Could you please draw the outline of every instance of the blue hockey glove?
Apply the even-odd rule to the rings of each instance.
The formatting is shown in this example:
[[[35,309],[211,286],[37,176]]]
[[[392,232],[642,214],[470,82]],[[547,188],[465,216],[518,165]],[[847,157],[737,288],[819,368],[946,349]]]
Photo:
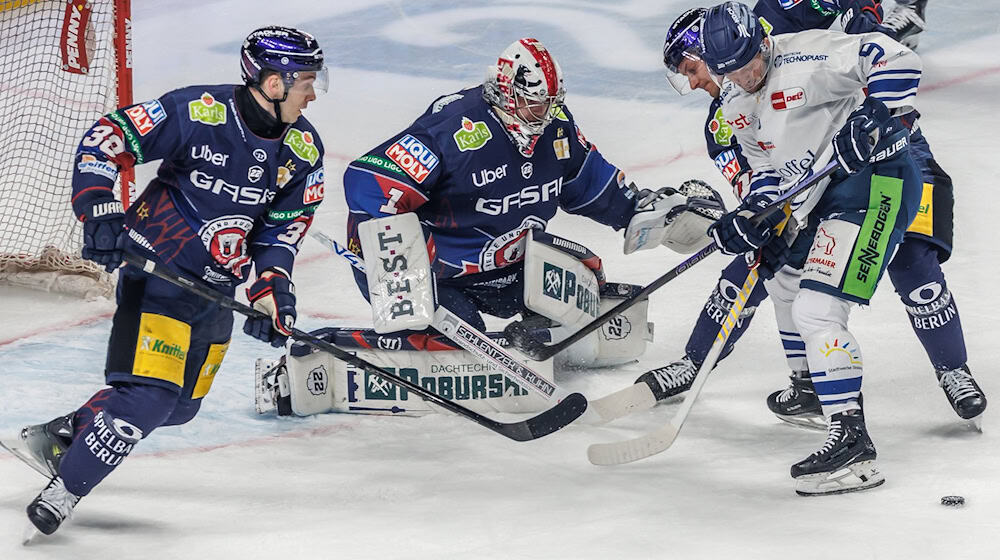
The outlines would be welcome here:
[[[749,268],[756,268],[760,277],[765,280],[772,278],[779,269],[785,265],[789,261],[791,254],[791,250],[788,244],[781,236],[775,235],[755,253],[746,253]]]
[[[709,227],[708,232],[723,253],[733,255],[756,251],[766,244],[774,236],[773,229],[785,219],[784,212],[776,211],[763,220],[760,224],[754,225],[751,221],[752,216],[767,206],[771,202],[767,197],[759,195],[750,195],[739,208],[724,215]]]
[[[257,280],[247,289],[247,297],[253,308],[267,314],[269,318],[247,318],[243,329],[246,334],[277,347],[283,346],[290,334],[297,316],[295,307],[296,301],[293,284],[284,271],[276,268],[269,268],[260,273]]]
[[[841,23],[846,33],[855,34],[879,31],[879,26],[883,19],[884,14],[881,4],[878,0],[840,0],[841,8]]]
[[[880,101],[868,96],[863,103],[849,116],[847,121],[834,137],[832,142],[836,157],[844,171],[850,174],[855,174],[867,167],[873,150],[877,143],[882,132],[892,119],[887,107]]]
[[[83,221],[84,243],[82,250],[82,257],[104,266],[107,272],[112,272],[121,265],[123,258],[123,250],[126,231],[124,227],[124,215],[122,203],[116,200],[106,200],[95,203],[88,209]]]

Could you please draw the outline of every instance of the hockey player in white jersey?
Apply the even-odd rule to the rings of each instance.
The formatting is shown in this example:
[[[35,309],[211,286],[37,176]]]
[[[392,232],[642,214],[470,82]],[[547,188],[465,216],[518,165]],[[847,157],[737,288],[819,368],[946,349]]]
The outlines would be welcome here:
[[[921,175],[908,150],[908,131],[897,117],[911,112],[921,73],[920,59],[908,48],[880,33],[850,35],[818,30],[768,37],[747,5],[728,1],[707,11],[701,37],[702,58],[722,88],[723,116],[734,131],[751,166],[750,193],[741,207],[722,218],[709,229],[717,245],[729,255],[762,250],[773,270],[786,263],[767,287],[774,299],[791,302],[792,316],[805,343],[811,377],[829,424],[827,440],[821,448],[790,468],[799,495],[831,494],[873,488],[885,481],[876,464],[876,450],[867,432],[859,400],[864,360],[857,340],[846,327],[852,304],[867,304],[905,230],[916,214],[921,196]],[[814,164],[825,165],[833,153],[841,169],[795,202],[792,250],[782,251],[784,240],[772,232],[780,215],[753,226],[747,215],[768,204]]]

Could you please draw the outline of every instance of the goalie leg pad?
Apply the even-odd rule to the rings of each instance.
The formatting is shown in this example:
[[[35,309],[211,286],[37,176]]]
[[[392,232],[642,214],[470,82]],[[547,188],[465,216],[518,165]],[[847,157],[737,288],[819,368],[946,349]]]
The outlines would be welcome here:
[[[606,322],[597,330],[557,355],[558,365],[562,367],[585,367],[594,368],[615,366],[633,362],[644,354],[647,343],[653,341],[653,324],[647,320],[648,300],[643,300]],[[601,290],[602,297],[598,313],[604,313],[639,291],[641,286],[608,282]],[[553,340],[557,342],[571,335],[575,329],[564,332],[559,327],[553,330]]]
[[[529,231],[525,252],[524,287],[524,301],[525,307],[558,323],[562,326],[575,330],[597,317],[600,301],[600,282],[593,269],[564,251],[534,239],[534,231]]]

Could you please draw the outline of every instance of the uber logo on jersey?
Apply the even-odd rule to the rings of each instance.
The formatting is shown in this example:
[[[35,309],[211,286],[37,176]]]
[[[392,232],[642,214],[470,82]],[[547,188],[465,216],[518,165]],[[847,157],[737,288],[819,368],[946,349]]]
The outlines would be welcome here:
[[[262,149],[255,149],[253,152],[253,157],[259,162],[264,162],[267,158],[267,153]]]
[[[530,162],[525,162],[521,167],[521,171],[522,177],[526,179],[530,178],[533,172],[533,164]]]
[[[805,105],[806,101],[804,91],[801,87],[797,87],[772,93],[771,98],[771,105],[774,110],[782,110],[791,109]]]
[[[200,146],[192,146],[191,151],[191,155],[192,159],[202,159],[217,166],[225,167],[228,162],[229,154],[218,152],[213,152],[209,145],[202,145]]]
[[[211,192],[216,195],[224,193],[235,203],[247,205],[256,205],[270,202],[276,193],[264,188],[234,185],[203,172],[195,170],[189,175],[189,179],[193,186]]]
[[[248,180],[255,183],[263,176],[264,171],[262,167],[254,165],[248,169]]]
[[[472,174],[472,181],[476,187],[482,187],[495,181],[504,178],[507,172],[507,163],[493,170],[489,169],[484,169]]]

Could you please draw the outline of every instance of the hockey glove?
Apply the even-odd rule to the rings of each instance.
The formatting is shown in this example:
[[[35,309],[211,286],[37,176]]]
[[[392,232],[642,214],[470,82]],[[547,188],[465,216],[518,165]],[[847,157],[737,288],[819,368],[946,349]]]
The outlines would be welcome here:
[[[881,4],[878,0],[840,0],[842,11],[840,18],[844,31],[849,34],[855,34],[879,31],[879,25],[882,21],[884,13]]]
[[[868,166],[872,152],[878,141],[882,131],[891,122],[891,116],[887,107],[879,100],[869,97],[848,117],[847,123],[835,135],[832,142],[836,157],[844,171],[850,174],[856,174]]]
[[[291,333],[296,317],[294,286],[284,271],[276,268],[269,268],[264,270],[247,290],[247,297],[253,308],[267,314],[269,318],[247,318],[243,329],[246,334],[277,347],[283,346]]]
[[[651,248],[661,244],[681,253],[692,253],[703,247],[707,240],[704,233],[706,228],[726,211],[721,196],[710,186],[700,180],[692,179],[684,182],[679,188],[665,187],[653,192],[645,189],[638,192],[635,212],[625,231],[624,253],[629,254],[638,250]]]
[[[92,204],[83,219],[84,244],[82,250],[82,257],[104,266],[106,271],[111,273],[121,265],[123,258],[123,250],[126,231],[124,227],[124,216],[122,203],[116,200],[106,200]]]
[[[784,266],[790,260],[791,250],[787,242],[780,235],[775,235],[755,253],[746,253],[749,268],[756,268],[760,277],[765,280],[772,278],[778,270]]]
[[[774,235],[773,229],[785,220],[785,213],[778,211],[774,212],[764,219],[760,224],[754,225],[751,221],[752,216],[769,205],[770,201],[766,196],[751,194],[738,209],[726,214],[708,228],[708,232],[723,253],[733,255],[756,251],[765,245]]]

